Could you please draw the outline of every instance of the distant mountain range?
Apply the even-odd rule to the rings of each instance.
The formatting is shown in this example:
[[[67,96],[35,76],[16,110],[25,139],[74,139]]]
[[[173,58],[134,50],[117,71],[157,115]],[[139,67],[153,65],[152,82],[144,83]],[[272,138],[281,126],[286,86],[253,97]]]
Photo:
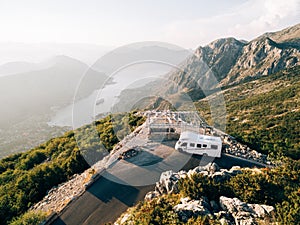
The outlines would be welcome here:
[[[44,63],[39,64],[23,63],[18,62],[7,64],[5,68],[7,72],[15,73],[17,74],[0,77],[0,91],[1,115],[0,124],[14,123],[23,119],[29,115],[34,115],[37,113],[50,113],[50,108],[54,106],[58,108],[68,104],[71,104],[78,84],[82,76],[87,72],[91,74],[94,79],[89,82],[89,86],[82,90],[82,96],[87,96],[94,90],[101,86],[107,78],[104,74],[92,70],[85,64],[75,59],[65,56],[56,56]],[[16,73],[22,70],[26,72]],[[2,66],[0,69],[4,70]]]
[[[100,58],[92,67],[95,70],[104,72],[110,74],[123,67],[134,63],[137,64],[151,61],[156,62],[158,67],[160,62],[167,63],[172,65],[177,66],[181,63],[188,57],[192,55],[192,51],[187,50],[170,44],[158,42],[141,42],[129,45],[123,46],[112,51]],[[137,75],[139,72],[137,70]]]
[[[217,91],[226,87],[253,80],[275,73],[283,69],[290,68],[300,65],[300,24],[293,26],[277,32],[266,33],[249,42],[241,41],[231,37],[216,40],[205,46],[197,48],[192,56],[188,57],[185,62],[181,63],[180,69],[177,69],[166,75],[164,81],[160,80],[150,83],[142,88],[126,90],[119,96],[121,100],[118,106],[120,108],[127,105],[135,105],[142,108],[149,104],[147,108],[155,108],[163,106],[169,107],[170,105],[158,97],[156,102],[152,97],[148,102],[139,100],[148,96],[166,96],[172,100],[172,104],[177,106],[181,104],[183,99],[182,94],[188,95],[194,102],[213,92]]]
[[[4,64],[0,66],[0,77],[3,76],[11,75],[15,74],[28,72],[41,69],[44,67],[41,63],[32,63],[23,61],[20,61],[16,62],[9,62]]]
[[[48,59],[57,55],[66,55],[70,57],[75,58],[89,65],[93,64],[93,63],[107,52],[114,48],[110,46],[102,46],[93,44],[73,43],[31,43],[9,42],[0,42],[0,50],[1,48],[0,57],[0,65],[12,62],[36,62],[47,61]],[[0,74],[1,77],[1,71]]]
[[[182,76],[182,73],[173,74],[171,80],[178,81],[177,83],[187,88],[192,86],[189,79],[184,79],[184,77],[188,78],[193,77],[193,81],[201,82],[207,84],[204,86],[208,89],[215,88],[207,82],[207,77],[199,71],[203,70],[208,72],[207,68],[204,68],[203,63],[209,67],[213,74],[219,82],[218,86],[222,87],[242,82],[245,80],[256,78],[274,73],[282,69],[292,67],[300,64],[300,23],[294,26],[277,32],[267,33],[249,42],[241,41],[231,38],[223,38],[212,42],[206,46],[197,48],[195,55],[190,58],[182,68],[186,76]]]

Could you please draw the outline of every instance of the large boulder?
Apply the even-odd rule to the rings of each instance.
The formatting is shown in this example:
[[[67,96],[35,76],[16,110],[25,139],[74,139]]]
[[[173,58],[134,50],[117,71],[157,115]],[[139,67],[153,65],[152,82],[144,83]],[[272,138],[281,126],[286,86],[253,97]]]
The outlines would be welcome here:
[[[147,201],[150,201],[155,198],[160,196],[160,193],[157,191],[151,191],[146,194],[144,199]]]
[[[204,176],[212,177],[216,182],[222,182],[230,179],[230,177],[235,176],[238,174],[242,173],[242,171],[240,167],[239,166],[235,166],[230,169],[231,170],[224,169],[220,169],[220,168],[217,164],[213,162],[214,163],[208,163],[207,165],[203,166],[198,166],[191,170],[189,170],[187,174],[190,179],[192,175],[196,174],[200,174]]]
[[[160,193],[161,194],[179,193],[178,186],[178,180],[181,178],[178,173],[174,173],[174,172],[170,170],[170,171],[163,172],[161,175],[159,182],[156,182],[155,192],[156,191]]]
[[[191,200],[188,198],[183,198],[179,201],[181,201],[181,203],[173,207],[173,210],[177,213],[179,217],[183,222],[187,222],[189,218],[199,216],[212,216],[209,203],[207,201],[205,198],[202,198],[198,200]]]
[[[273,210],[274,212],[274,207],[265,205],[253,204],[248,204],[244,202],[243,202],[237,198],[230,198],[222,196],[221,196],[219,200],[220,207],[225,211],[229,212],[235,220],[235,224],[240,225],[249,225],[256,224],[256,218],[261,218],[269,217],[272,212]]]
[[[262,218],[266,216],[267,212],[265,210],[261,205],[257,204],[252,204],[249,206],[253,209],[254,213],[254,216]]]
[[[215,219],[220,220],[218,221],[222,224],[220,225],[235,225],[234,220],[230,213],[229,213],[225,211],[217,211],[219,212],[215,212],[214,215]]]
[[[219,200],[220,207],[225,211],[226,211],[232,214],[237,212],[236,205],[235,200],[236,202],[236,198],[228,198],[224,196],[221,196]]]
[[[210,205],[213,211],[216,212],[220,211],[220,208],[217,202],[213,200],[211,202],[210,200]]]
[[[199,166],[193,169],[195,172],[199,173],[203,171],[207,171],[209,173],[207,174],[212,174],[220,170],[220,168],[216,163],[212,162],[213,163],[208,163],[207,165],[203,166]]]
[[[252,215],[248,212],[241,211],[234,215],[233,216],[235,220],[235,224],[238,225],[257,225],[257,224],[254,218],[250,216]]]

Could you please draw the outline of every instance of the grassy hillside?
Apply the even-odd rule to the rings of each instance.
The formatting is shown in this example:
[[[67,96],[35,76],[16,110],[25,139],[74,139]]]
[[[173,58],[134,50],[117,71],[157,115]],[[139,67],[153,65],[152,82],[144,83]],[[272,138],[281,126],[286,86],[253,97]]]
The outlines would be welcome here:
[[[256,80],[245,82],[236,86],[228,87],[224,88],[222,92],[226,101],[227,115],[226,132],[232,135],[253,148],[263,153],[285,155],[296,159],[300,159],[300,67],[298,66]],[[212,123],[208,102],[208,97],[196,103],[200,113],[206,118],[209,123]],[[212,99],[215,95],[210,96]]]
[[[143,117],[137,116],[133,113],[110,116],[95,122],[96,132],[92,125],[86,125],[74,131],[69,131],[60,137],[54,138],[29,151],[13,155],[0,160],[0,224],[7,224],[15,218],[20,216],[34,204],[43,198],[51,188],[69,179],[73,174],[80,173],[90,166],[82,155],[89,154],[100,157],[108,153],[118,141],[118,137],[121,138],[129,131],[133,129],[144,121]],[[24,220],[31,216],[26,215],[19,220]],[[114,129],[117,125],[118,132]],[[81,141],[84,143],[77,143],[77,141]],[[79,149],[78,144],[82,147]]]

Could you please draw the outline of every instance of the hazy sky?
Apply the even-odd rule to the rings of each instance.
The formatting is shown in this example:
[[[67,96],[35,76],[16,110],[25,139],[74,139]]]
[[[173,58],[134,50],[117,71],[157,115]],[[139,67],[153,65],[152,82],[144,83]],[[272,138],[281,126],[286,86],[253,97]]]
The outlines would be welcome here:
[[[207,1],[195,0],[119,0],[47,0],[0,0],[0,25],[1,29],[0,42],[17,42],[34,43],[39,42],[88,43],[109,46],[117,46],[138,41],[163,41],[179,45],[188,48],[194,48],[221,37],[234,36],[240,39],[249,40],[267,31],[274,31],[300,22],[300,0],[255,0],[251,1],[243,0],[218,1],[214,0]]]

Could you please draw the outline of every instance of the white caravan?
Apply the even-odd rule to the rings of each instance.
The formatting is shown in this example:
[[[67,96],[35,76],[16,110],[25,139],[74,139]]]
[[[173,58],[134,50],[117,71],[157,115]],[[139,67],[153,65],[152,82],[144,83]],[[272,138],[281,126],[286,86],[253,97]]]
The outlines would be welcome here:
[[[203,135],[189,131],[184,131],[186,132],[182,132],[179,139],[176,143],[175,148],[176,150],[186,152],[191,154],[206,155],[212,157],[216,157],[221,158],[222,141],[220,137],[213,136]]]

